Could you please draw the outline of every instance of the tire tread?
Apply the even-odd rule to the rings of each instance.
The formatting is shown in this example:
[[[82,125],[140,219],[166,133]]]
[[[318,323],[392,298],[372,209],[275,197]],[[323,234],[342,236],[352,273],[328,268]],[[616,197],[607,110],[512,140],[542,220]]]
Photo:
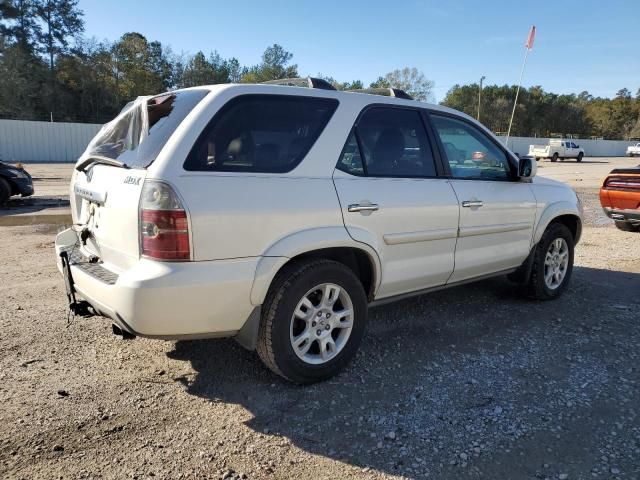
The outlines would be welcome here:
[[[547,300],[558,297],[564,289],[566,284],[559,286],[560,291],[551,297],[545,290],[544,285],[544,267],[540,268],[540,264],[544,265],[544,256],[546,256],[546,248],[540,248],[540,244],[545,246],[549,237],[557,237],[560,231],[568,235],[568,238],[572,239],[571,231],[564,225],[557,222],[553,222],[548,226],[537,245],[533,261],[533,267],[531,273],[530,279],[527,286],[527,294],[533,298],[539,300]],[[570,279],[570,275],[565,280],[567,283]]]
[[[259,356],[269,369],[289,381],[296,382],[297,380],[285,375],[278,366],[275,358],[272,335],[273,331],[273,324],[276,318],[278,307],[286,293],[297,280],[309,270],[313,270],[325,265],[333,265],[343,269],[348,269],[344,264],[332,260],[324,259],[318,259],[314,260],[304,260],[285,266],[283,270],[277,274],[268,292],[263,305],[262,316],[260,324],[256,349]]]

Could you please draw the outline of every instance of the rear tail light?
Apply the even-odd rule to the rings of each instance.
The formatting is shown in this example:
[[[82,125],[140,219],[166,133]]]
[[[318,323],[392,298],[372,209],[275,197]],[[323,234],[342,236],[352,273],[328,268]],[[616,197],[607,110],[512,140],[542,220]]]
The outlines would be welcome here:
[[[151,258],[168,261],[180,261],[191,260],[187,214],[179,198],[171,186],[163,182],[148,180],[143,185],[140,209],[140,245],[142,255]]]
[[[613,176],[606,179],[604,185],[605,188],[627,190],[640,191],[640,177],[617,177]]]

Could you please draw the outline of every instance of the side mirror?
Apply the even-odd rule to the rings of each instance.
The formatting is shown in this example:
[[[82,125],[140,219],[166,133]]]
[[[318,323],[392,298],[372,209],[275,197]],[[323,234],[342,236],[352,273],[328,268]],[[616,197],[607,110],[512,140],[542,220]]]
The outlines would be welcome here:
[[[521,178],[529,179],[534,177],[537,172],[537,163],[535,159],[531,157],[520,157],[518,165],[518,176]]]

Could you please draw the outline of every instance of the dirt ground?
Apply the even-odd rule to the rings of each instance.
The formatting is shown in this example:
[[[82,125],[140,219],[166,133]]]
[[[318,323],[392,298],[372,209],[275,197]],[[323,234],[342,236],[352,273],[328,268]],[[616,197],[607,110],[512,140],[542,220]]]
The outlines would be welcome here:
[[[506,279],[497,278],[372,309],[369,329],[359,354],[346,371],[331,381],[308,387],[289,385],[263,367],[255,354],[245,351],[232,340],[168,342],[139,339],[127,342],[111,334],[110,322],[102,319],[76,320],[68,326],[63,283],[54,266],[53,241],[57,225],[0,227],[0,478],[248,478],[252,479],[431,478],[529,478],[533,479],[640,478],[640,234],[620,232],[601,213],[596,193],[600,180],[612,167],[637,165],[638,159],[587,159],[582,164],[541,162],[539,174],[563,180],[577,189],[585,204],[586,222],[570,287],[561,299],[543,304],[524,299]],[[33,166],[39,175],[40,195],[63,195],[70,166]]]

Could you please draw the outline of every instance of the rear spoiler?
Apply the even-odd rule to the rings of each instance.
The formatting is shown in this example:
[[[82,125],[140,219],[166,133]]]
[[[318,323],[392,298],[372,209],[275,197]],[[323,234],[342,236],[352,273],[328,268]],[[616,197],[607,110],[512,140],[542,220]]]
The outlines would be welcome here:
[[[612,174],[635,174],[640,175],[640,166],[639,166],[635,168],[626,168],[614,169],[609,173]]]

